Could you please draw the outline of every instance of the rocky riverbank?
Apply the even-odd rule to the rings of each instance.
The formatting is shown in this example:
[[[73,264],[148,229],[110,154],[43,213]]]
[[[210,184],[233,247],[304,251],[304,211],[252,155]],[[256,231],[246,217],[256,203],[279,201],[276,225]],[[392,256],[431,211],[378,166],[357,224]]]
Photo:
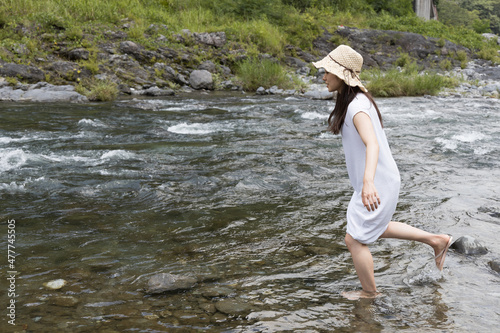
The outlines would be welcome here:
[[[167,26],[150,25],[148,31],[157,35],[156,48],[146,47],[128,39],[128,23],[114,31],[107,31],[105,40],[97,44],[97,49],[89,50],[63,42],[42,44],[48,53],[46,57],[38,57],[28,64],[10,63],[0,60],[0,101],[63,102],[85,102],[89,99],[78,92],[83,82],[101,82],[116,86],[122,95],[146,95],[151,96],[174,95],[177,91],[188,92],[203,90],[243,90],[234,72],[239,61],[249,58],[248,52],[229,40],[224,32],[200,33],[184,30],[179,34],[170,33]],[[457,75],[469,81],[463,84],[455,91],[444,91],[443,96],[497,97],[500,86],[500,67],[475,57],[471,50],[445,40],[425,37],[417,34],[393,31],[373,30],[340,27],[333,33],[326,30],[314,42],[314,54],[289,44],[283,57],[279,59],[265,53],[259,56],[283,63],[309,86],[305,90],[282,90],[277,87],[259,88],[257,94],[303,95],[307,97],[325,99],[332,98],[332,94],[325,93],[320,73],[312,77],[310,63],[322,57],[339,44],[346,43],[356,46],[365,59],[365,68],[375,68],[387,69],[397,65],[404,54],[424,68],[441,70],[444,75]],[[24,44],[19,44],[11,50],[2,48],[3,54],[30,56],[29,51]],[[42,40],[49,41],[57,36],[41,36]],[[92,36],[88,35],[84,39],[92,40]],[[465,60],[470,60],[463,70]],[[443,71],[445,65],[448,69]]]

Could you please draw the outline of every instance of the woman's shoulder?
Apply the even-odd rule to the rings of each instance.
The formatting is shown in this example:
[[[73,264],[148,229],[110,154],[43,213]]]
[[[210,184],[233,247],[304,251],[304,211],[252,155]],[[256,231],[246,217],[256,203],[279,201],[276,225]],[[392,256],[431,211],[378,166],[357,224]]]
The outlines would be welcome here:
[[[365,94],[360,92],[356,96],[349,105],[348,108],[350,112],[350,110],[357,111],[366,111],[371,108],[372,104],[370,100]]]

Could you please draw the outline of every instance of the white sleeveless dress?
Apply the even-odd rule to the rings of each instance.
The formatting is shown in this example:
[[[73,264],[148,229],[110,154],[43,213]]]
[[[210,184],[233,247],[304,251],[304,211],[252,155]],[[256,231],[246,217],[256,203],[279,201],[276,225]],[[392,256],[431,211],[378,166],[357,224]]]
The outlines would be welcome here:
[[[395,211],[399,195],[400,183],[400,175],[396,164],[394,160],[384,131],[379,120],[376,109],[364,93],[359,93],[349,105],[345,120],[341,130],[342,140],[349,178],[354,191],[347,210],[347,233],[362,244],[369,244],[375,242],[385,231]],[[366,148],[353,123],[353,118],[359,112],[365,112],[371,119],[379,145],[379,153],[374,182],[381,201],[377,210],[369,212],[363,205],[361,195],[363,184],[366,154]]]

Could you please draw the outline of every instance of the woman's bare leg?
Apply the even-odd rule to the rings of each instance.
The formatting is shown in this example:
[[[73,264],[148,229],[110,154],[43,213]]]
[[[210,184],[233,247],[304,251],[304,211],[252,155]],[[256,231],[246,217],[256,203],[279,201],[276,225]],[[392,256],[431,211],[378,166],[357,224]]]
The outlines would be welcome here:
[[[345,241],[348,248],[352,256],[354,264],[357,274],[362,286],[364,294],[365,295],[361,295],[365,297],[375,296],[377,292],[374,275],[374,268],[373,259],[370,251],[367,245],[361,243],[356,240],[350,235],[346,233]]]
[[[400,239],[418,241],[430,245],[434,250],[436,256],[443,251],[446,247],[451,236],[444,234],[433,234],[411,226],[400,222],[391,221],[388,226],[387,230],[381,235],[381,238],[393,238]],[[439,261],[439,258],[435,259]]]

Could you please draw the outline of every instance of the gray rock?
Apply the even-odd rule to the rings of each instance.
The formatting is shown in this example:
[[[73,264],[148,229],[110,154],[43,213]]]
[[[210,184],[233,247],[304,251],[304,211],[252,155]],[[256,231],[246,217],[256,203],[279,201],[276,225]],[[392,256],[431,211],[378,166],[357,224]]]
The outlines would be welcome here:
[[[215,304],[216,309],[220,312],[231,316],[238,317],[244,317],[248,315],[252,311],[253,307],[244,300],[229,298],[231,299],[226,299],[219,301]]]
[[[0,64],[0,76],[5,76],[19,78],[30,83],[38,82],[44,80],[46,74],[41,70],[35,67],[26,65],[22,65],[10,63]]]
[[[68,52],[68,58],[71,60],[88,60],[89,58],[89,51],[88,51],[83,48],[77,48]]]
[[[273,86],[266,91],[270,94],[276,95],[281,94],[283,93],[283,89],[279,89],[277,86]]]
[[[500,260],[493,260],[489,262],[490,267],[495,271],[498,273],[500,273]]]
[[[489,84],[485,86],[480,89],[486,92],[496,92],[500,91],[500,84]]]
[[[188,276],[176,275],[171,274],[167,273],[161,273],[153,276],[149,279],[148,284],[146,291],[149,294],[155,294],[162,293],[168,291],[173,291],[178,290],[189,289],[193,287],[197,283],[196,279]]]
[[[183,85],[189,85],[189,82],[184,75],[180,74],[177,74],[175,80],[175,82]]]
[[[150,96],[172,96],[175,94],[173,90],[169,89],[160,89],[159,87],[155,86],[153,87],[151,87],[143,91],[143,95]]]
[[[455,241],[450,247],[454,249],[459,253],[470,255],[476,255],[485,254],[488,252],[487,248],[474,238],[470,236],[462,236]]]
[[[311,70],[309,67],[305,66],[300,68],[296,71],[297,74],[302,75],[309,75]]]
[[[320,100],[326,100],[333,99],[334,97],[334,93],[327,91],[309,91],[305,93],[304,94],[303,96],[308,98]]]
[[[29,87],[28,90],[24,91],[20,89],[12,89],[12,87],[5,87],[0,89],[0,101],[13,101],[18,102],[22,101],[39,102],[70,102],[75,103],[88,102],[88,98],[74,91],[74,87],[69,85],[63,86],[55,86],[43,82]]]
[[[230,68],[226,66],[222,65],[220,67],[223,75],[227,76],[231,75],[232,72]]]
[[[256,90],[256,94],[259,95],[263,95],[267,94],[266,89],[264,87],[260,87]]]
[[[203,44],[216,47],[221,47],[225,45],[227,41],[225,32],[216,32],[212,33],[194,33],[193,36],[197,42]]]
[[[211,73],[215,73],[216,71],[216,66],[212,61],[208,60],[206,61],[205,61],[201,64],[198,67],[199,70],[205,70]]]
[[[214,89],[214,85],[212,75],[211,73],[205,70],[194,70],[190,75],[189,82],[192,88],[197,89],[195,90],[204,89],[212,90]]]

